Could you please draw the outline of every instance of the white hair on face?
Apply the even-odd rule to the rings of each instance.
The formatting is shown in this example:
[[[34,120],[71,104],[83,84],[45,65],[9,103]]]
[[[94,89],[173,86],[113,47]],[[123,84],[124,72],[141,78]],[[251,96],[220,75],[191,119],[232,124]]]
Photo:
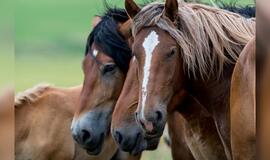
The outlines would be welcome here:
[[[93,55],[95,58],[98,54],[98,52],[95,48],[93,51]]]
[[[158,36],[156,32],[155,31],[151,31],[151,32],[145,39],[143,43],[143,47],[145,51],[145,60],[143,69],[143,73],[142,90],[142,108],[141,115],[144,120],[144,115],[145,103],[147,96],[147,87],[149,79],[150,73],[151,64],[152,58],[152,54],[154,50],[159,43]]]
[[[230,63],[235,63],[244,46],[254,37],[256,24],[254,18],[247,19],[238,14],[221,9],[201,4],[179,3],[178,12],[174,23],[164,15],[164,2],[160,3],[155,2],[144,6],[138,14],[133,18],[132,29],[132,33],[133,37],[144,28],[152,26],[156,26],[165,31],[176,41],[181,50],[181,59],[183,60],[184,68],[188,73],[188,75],[193,75],[195,78],[199,76],[204,79],[206,79],[213,75],[219,78],[222,74],[225,64]]]

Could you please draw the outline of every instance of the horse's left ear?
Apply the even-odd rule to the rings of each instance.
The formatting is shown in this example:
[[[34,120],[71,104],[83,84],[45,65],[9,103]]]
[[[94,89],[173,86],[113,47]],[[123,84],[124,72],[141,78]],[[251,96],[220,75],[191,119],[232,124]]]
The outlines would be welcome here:
[[[134,40],[132,36],[131,27],[132,20],[130,19],[124,23],[119,25],[118,28],[118,30],[120,33],[125,39],[127,41],[130,48],[132,47],[133,41]]]
[[[118,30],[119,31],[121,35],[125,37],[125,39],[129,39],[132,35],[131,30],[131,21],[133,20],[130,19],[124,23],[119,25]]]
[[[164,13],[166,17],[168,17],[173,23],[175,20],[176,15],[177,17],[178,11],[178,1],[176,0],[166,0],[165,4],[165,8]]]
[[[99,16],[95,16],[92,21],[92,26],[93,28],[101,22],[101,17]]]

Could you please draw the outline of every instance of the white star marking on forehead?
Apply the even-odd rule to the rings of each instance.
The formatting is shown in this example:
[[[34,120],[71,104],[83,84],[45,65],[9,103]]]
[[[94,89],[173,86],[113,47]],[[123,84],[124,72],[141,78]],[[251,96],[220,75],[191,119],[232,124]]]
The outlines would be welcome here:
[[[151,63],[152,59],[152,55],[154,50],[159,43],[158,37],[159,37],[157,33],[155,31],[151,31],[151,32],[145,39],[143,43],[143,47],[145,51],[145,60],[143,70],[144,75],[143,73],[142,91],[142,106],[141,115],[143,119],[145,119],[144,114],[146,98],[147,98],[147,87],[149,79],[150,73]]]
[[[93,51],[93,55],[95,58],[98,54],[98,52],[95,48]]]

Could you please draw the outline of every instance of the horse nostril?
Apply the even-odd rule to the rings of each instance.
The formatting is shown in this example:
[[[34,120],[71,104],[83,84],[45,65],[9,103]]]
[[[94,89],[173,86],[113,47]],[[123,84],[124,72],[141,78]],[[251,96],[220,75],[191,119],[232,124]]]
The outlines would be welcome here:
[[[119,131],[115,131],[115,137],[119,144],[121,144],[122,140],[123,140],[123,136],[122,135]]]
[[[138,112],[135,112],[135,119],[138,123],[139,121],[139,116]]]
[[[139,113],[137,112],[135,112],[135,119],[140,126],[141,124],[141,127],[145,129],[145,125],[141,119],[140,120]]]
[[[84,142],[84,143],[91,138],[91,136],[90,132],[84,129],[82,131],[82,142]]]
[[[162,112],[160,111],[156,111],[156,118],[157,122],[161,121],[163,117],[162,114]]]

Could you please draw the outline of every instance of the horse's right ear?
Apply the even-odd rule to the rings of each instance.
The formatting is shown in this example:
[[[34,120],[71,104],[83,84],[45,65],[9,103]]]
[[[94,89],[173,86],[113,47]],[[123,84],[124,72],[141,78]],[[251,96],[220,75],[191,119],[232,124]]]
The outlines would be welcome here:
[[[178,11],[178,1],[176,0],[166,0],[165,5],[165,10],[164,12],[166,17],[167,17],[173,22],[174,22],[176,15],[177,17]]]
[[[138,12],[140,12],[141,9],[140,8],[133,0],[125,0],[125,8],[127,13],[131,19],[135,17],[136,16]]]
[[[92,21],[92,26],[93,28],[100,23],[101,19],[101,17],[99,16],[95,16]]]

